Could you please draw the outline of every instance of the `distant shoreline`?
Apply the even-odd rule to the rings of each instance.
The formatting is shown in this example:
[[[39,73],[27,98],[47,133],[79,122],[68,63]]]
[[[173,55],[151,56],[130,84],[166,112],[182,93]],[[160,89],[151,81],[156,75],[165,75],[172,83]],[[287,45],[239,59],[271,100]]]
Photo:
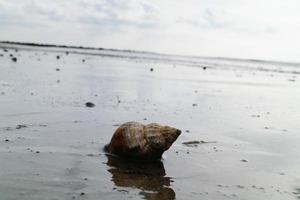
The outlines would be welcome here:
[[[300,63],[296,62],[292,62],[276,61],[272,60],[252,59],[241,58],[221,57],[216,57],[200,56],[186,55],[182,55],[163,53],[159,53],[148,51],[143,51],[124,49],[115,49],[111,48],[95,47],[80,46],[68,45],[62,45],[43,43],[24,42],[6,41],[0,41],[0,46],[1,48],[1,44],[16,45],[26,46],[37,47],[58,48],[80,49],[83,50],[108,51],[128,53],[147,54],[159,56],[165,56],[169,57],[170,56],[174,56],[184,58],[198,59],[219,60],[235,61],[240,62],[255,62],[260,63],[275,64],[279,64],[295,66],[296,65],[300,67]]]

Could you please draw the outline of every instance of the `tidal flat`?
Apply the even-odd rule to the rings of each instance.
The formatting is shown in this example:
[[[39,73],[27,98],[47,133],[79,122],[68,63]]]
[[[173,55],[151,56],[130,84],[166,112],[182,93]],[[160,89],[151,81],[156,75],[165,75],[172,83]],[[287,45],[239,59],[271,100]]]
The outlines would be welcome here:
[[[181,56],[123,50],[56,47],[0,43],[0,200],[22,200],[123,199],[214,199],[279,200],[300,199],[300,64],[265,61]],[[164,153],[162,161],[147,164],[130,162],[106,155],[103,149],[118,126],[126,121],[135,121],[147,124],[156,122],[181,129],[182,133],[170,149]]]

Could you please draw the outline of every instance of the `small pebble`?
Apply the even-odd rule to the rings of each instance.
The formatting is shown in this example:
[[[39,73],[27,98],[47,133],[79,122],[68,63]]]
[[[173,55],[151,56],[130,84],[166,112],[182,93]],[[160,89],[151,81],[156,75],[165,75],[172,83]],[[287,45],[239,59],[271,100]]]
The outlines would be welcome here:
[[[82,196],[86,194],[83,192],[80,193],[81,197]]]
[[[152,68],[150,68],[150,71],[153,72],[155,70]]]
[[[95,104],[91,102],[87,102],[86,104],[85,102],[86,107],[95,107]]]
[[[239,160],[243,162],[248,162],[248,160],[244,159]]]
[[[56,56],[57,59],[60,59],[60,56]]]
[[[16,57],[12,57],[11,59],[13,62],[17,62],[17,58]]]
[[[27,126],[28,125],[19,124],[21,125],[17,125],[16,128],[17,129],[26,128]]]
[[[40,152],[41,151],[36,151],[35,153],[39,154]]]

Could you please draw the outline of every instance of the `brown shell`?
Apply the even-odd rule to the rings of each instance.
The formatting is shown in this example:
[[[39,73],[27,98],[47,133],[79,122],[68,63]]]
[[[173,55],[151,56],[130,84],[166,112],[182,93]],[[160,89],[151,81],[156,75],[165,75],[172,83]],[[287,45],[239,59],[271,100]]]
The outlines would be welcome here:
[[[170,148],[170,147],[180,134],[181,132],[180,130],[167,126],[163,126],[159,124],[155,123],[144,125],[140,123],[136,122],[128,122],[121,125],[115,132],[110,142],[106,147],[107,152],[128,158],[132,158],[142,160],[155,160],[160,159],[164,151]]]

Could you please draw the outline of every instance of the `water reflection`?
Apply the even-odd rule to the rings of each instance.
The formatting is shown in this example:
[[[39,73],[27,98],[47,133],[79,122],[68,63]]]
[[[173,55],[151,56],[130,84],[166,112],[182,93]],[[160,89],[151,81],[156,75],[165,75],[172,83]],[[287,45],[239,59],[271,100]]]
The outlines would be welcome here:
[[[171,181],[172,182],[171,178],[164,175],[166,175],[163,163],[159,161],[152,163],[146,163],[130,162],[114,157],[108,156],[107,165],[111,167],[107,170],[112,174],[112,181],[116,186],[121,187],[136,188],[142,191],[138,194],[143,195],[144,199],[151,200],[159,199],[166,200],[171,200],[175,199],[175,193],[170,186]]]
[[[295,188],[293,194],[297,197],[295,198],[300,199],[300,188]]]

